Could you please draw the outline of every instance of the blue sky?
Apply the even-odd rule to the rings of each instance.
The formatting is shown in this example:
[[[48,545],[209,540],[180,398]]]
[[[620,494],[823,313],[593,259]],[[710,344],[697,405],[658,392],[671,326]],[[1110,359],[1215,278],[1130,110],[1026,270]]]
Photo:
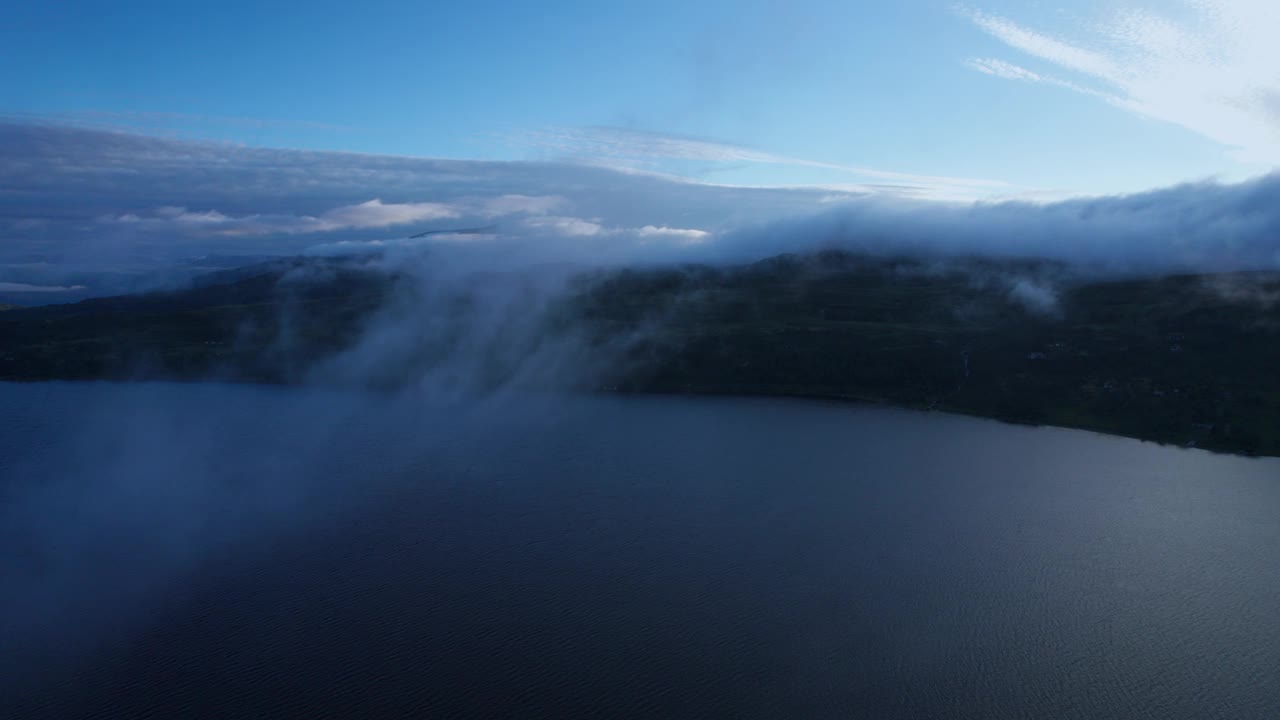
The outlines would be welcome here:
[[[1232,180],[1268,171],[1280,140],[1280,82],[1266,65],[1269,39],[1252,48],[1249,29],[1276,15],[1265,0],[1130,2],[1111,0],[1070,4],[976,0],[968,5],[929,0],[884,3],[838,1],[566,2],[132,2],[65,1],[56,3],[12,3],[0,12],[1,110],[9,116],[264,146],[487,160],[580,160],[670,173],[715,183],[761,185],[849,185],[881,183],[897,174],[991,182],[940,188],[938,196],[1024,196],[1127,192],[1212,176]],[[1258,107],[1213,117],[1202,108],[1214,104]],[[1252,112],[1262,129],[1238,121]]]

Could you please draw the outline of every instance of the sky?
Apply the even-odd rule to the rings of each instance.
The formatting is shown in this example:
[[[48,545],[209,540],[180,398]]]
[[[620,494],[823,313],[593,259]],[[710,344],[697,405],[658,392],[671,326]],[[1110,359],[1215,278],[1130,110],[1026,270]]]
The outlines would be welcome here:
[[[62,2],[9,4],[0,13],[0,104],[5,115],[277,147],[481,160],[587,159],[730,184],[856,184],[923,176],[991,181],[973,194],[1130,192],[1205,177],[1237,179],[1265,172],[1280,161],[1280,57],[1269,31],[1280,25],[1280,7],[1268,0],[1203,0],[1042,2],[905,0],[900,2],[709,0],[702,2],[362,2]]]
[[[1273,0],[899,1],[769,0],[621,3],[549,0],[545,2],[183,2],[64,0],[0,6],[0,282],[58,289],[80,284],[76,277],[53,278],[37,266],[110,263],[115,267],[214,252],[295,252],[359,241],[383,242],[419,230],[491,222],[541,240],[588,237],[689,243],[749,224],[823,211],[833,204],[868,198],[951,203],[1016,201],[1045,204],[1073,198],[1119,196],[1187,183],[1235,183],[1269,174],[1280,161],[1280,9]]]

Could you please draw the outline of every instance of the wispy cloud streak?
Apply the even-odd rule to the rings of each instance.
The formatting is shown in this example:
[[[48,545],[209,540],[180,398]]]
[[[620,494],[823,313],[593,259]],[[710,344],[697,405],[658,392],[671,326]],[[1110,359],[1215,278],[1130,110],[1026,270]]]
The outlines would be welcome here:
[[[573,160],[630,168],[661,168],[666,160],[702,162],[712,166],[750,164],[786,166],[826,170],[874,181],[890,181],[917,190],[912,195],[930,195],[944,199],[975,199],[1018,190],[1014,185],[998,180],[910,173],[795,157],[707,139],[614,127],[596,127],[551,129],[523,134],[515,140]]]
[[[1280,44],[1275,42],[1275,28],[1280,27],[1280,6],[1271,0],[1181,0],[1188,19],[1179,20],[1135,7],[1110,14],[1082,33],[1083,40],[1037,31],[1008,18],[976,10],[964,11],[978,27],[1011,48],[1080,78],[1079,82],[1028,69],[1001,59],[982,58],[969,61],[970,68],[1008,80],[1051,84],[1095,97],[1138,115],[1176,124],[1230,148],[1235,159],[1253,165],[1280,166]]]

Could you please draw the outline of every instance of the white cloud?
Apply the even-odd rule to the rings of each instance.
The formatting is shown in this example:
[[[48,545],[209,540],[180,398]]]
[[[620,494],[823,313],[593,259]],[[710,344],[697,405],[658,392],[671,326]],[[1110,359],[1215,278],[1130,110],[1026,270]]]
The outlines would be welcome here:
[[[101,222],[139,225],[152,230],[170,230],[183,227],[188,229],[203,230],[212,235],[238,236],[289,235],[347,230],[378,229],[413,223],[460,217],[461,212],[448,204],[428,202],[406,203],[384,203],[377,198],[359,204],[336,207],[317,216],[252,214],[238,217],[230,216],[216,210],[192,211],[180,206],[160,206],[147,216],[130,213],[102,216]]]
[[[542,234],[564,237],[628,236],[646,241],[654,241],[663,240],[683,244],[697,243],[710,237],[711,233],[700,229],[682,228],[650,224],[639,227],[612,227],[603,225],[599,219],[586,219],[562,216],[527,217],[522,223],[525,228],[536,231],[535,234]]]
[[[135,226],[142,230],[161,230],[183,226],[229,222],[236,222],[250,218],[237,219],[228,217],[216,211],[188,212],[185,207],[165,206],[154,209],[150,214],[141,214],[130,212],[115,215],[109,214],[97,218],[98,223]],[[192,222],[192,218],[206,218],[205,222]]]
[[[1004,79],[1033,83],[1052,85],[1072,90],[1079,93],[1094,96],[1114,104],[1121,104],[1121,100],[1104,92],[1058,77],[1039,73],[1018,65],[994,58],[975,58],[966,63],[972,68],[985,74]],[[1028,192],[1042,192],[1037,189]]]
[[[183,207],[169,206],[163,206],[155,210],[155,216],[172,222],[196,225],[215,225],[235,221],[235,219],[215,210],[211,210],[200,212],[192,212]],[[129,215],[130,221],[141,221],[139,217],[135,215]]]
[[[316,224],[324,230],[356,228],[382,228],[396,225],[459,217],[459,210],[445,204],[432,202],[396,203],[386,204],[377,198],[360,204],[336,208],[325,213],[318,218]]]
[[[545,231],[553,234],[572,237],[586,237],[598,235],[605,231],[604,227],[597,222],[574,217],[553,216],[529,217],[523,223],[526,228]]]
[[[663,226],[645,225],[634,232],[641,238],[650,238],[671,239],[686,243],[695,243],[703,241],[711,235],[706,231],[697,229],[677,228]]]
[[[1081,48],[1072,44],[1026,28],[1004,18],[976,11],[971,16],[974,22],[984,30],[1010,46],[1065,68],[1111,82],[1118,82],[1122,76],[1121,65],[1105,54]]]
[[[1280,166],[1280,44],[1274,40],[1280,23],[1280,5],[1273,0],[1181,0],[1190,19],[1179,20],[1145,10],[1129,9],[1113,13],[1095,25],[1085,40],[1072,40],[1032,30],[1006,18],[980,12],[968,13],[979,27],[1012,48],[1078,76],[1097,87],[1050,77],[998,59],[979,59],[968,62],[975,70],[1006,79],[1051,83],[1100,98],[1136,114],[1176,124],[1232,149],[1233,157],[1245,163]]]
[[[968,65],[972,68],[986,74],[1006,79],[1036,82],[1042,82],[1046,79],[1038,74],[1025,68],[1002,60],[986,58],[979,58],[968,61]]]

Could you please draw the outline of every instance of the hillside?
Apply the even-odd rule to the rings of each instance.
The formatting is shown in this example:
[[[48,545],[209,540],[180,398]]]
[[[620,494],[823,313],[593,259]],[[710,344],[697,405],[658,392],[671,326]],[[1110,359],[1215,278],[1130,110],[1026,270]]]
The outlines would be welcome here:
[[[1060,425],[1232,452],[1280,455],[1280,303],[1280,275],[1260,274],[1085,280],[1054,264],[976,260],[938,265],[907,259],[877,259],[831,252],[809,256],[783,256],[734,268],[693,266],[583,273],[528,323],[547,337],[575,337],[608,366],[602,376],[565,377],[565,385],[614,391],[804,396],[862,401],[964,413],[1018,422]],[[371,317],[420,282],[411,277],[371,272],[354,263],[316,260],[227,273],[228,282],[173,292],[91,300],[69,305],[10,310],[0,315],[0,380],[160,378],[298,382],[316,365],[359,342]],[[425,365],[466,343],[464,320],[449,332],[421,334],[422,352],[409,355]],[[429,313],[461,313],[472,299],[462,296],[430,307]],[[442,318],[423,314],[410,321],[425,326]]]
[[[1019,268],[981,262],[934,272],[908,261],[866,263],[847,256],[831,255],[824,258],[780,258],[725,272],[626,273],[606,279],[592,291],[587,313],[603,338],[650,324],[662,329],[633,350],[620,390],[787,395],[849,399],[963,413],[1020,422],[1083,428],[1141,438],[1246,453],[1280,453],[1280,313],[1280,307],[1253,301],[1249,295],[1219,291],[1225,287],[1276,292],[1280,278],[1274,275],[1193,276],[1089,282],[1063,280],[1056,307],[1029,312],[999,275],[1014,277],[1029,270],[1051,276],[1060,270],[1051,266]]]

